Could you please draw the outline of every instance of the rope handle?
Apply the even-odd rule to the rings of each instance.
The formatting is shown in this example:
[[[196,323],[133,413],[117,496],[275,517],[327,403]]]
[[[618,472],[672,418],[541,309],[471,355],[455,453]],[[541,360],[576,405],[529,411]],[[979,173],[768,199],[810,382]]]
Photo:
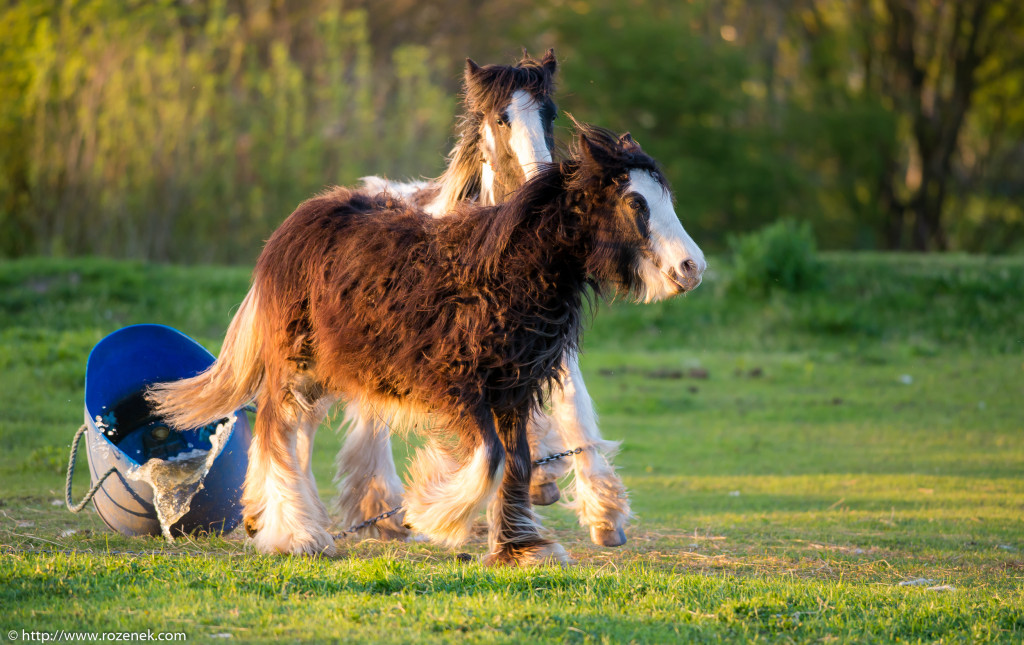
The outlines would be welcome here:
[[[99,479],[89,490],[84,497],[78,504],[74,504],[72,500],[72,483],[77,457],[77,449],[82,436],[89,426],[84,423],[78,430],[74,437],[71,447],[66,479],[65,498],[65,502],[69,511],[73,513],[78,513],[89,503],[98,491],[107,477],[116,472],[116,468],[112,467],[105,473]]]

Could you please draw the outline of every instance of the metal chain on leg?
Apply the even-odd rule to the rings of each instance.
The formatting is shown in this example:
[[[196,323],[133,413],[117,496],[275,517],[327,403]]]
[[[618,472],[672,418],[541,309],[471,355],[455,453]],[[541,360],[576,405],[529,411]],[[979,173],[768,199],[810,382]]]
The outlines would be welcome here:
[[[376,516],[368,519],[345,530],[338,534],[331,536],[337,539],[343,539],[346,535],[355,533],[363,529],[373,525],[396,514],[403,508],[403,504],[400,504]]]
[[[582,447],[577,447],[577,448],[564,451],[564,452],[554,454],[547,457],[536,460],[533,463],[534,466],[538,466],[561,459],[565,457],[581,453],[584,448]]]

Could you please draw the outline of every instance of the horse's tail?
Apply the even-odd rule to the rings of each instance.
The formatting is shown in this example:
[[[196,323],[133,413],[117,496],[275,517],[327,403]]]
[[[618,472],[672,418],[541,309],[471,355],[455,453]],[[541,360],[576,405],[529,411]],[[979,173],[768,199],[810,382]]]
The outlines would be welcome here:
[[[153,411],[172,427],[179,429],[200,427],[226,417],[256,397],[263,383],[265,374],[261,350],[264,343],[262,325],[258,324],[259,296],[255,285],[246,296],[228,328],[220,355],[208,369],[193,377],[177,381],[155,384],[148,389],[146,397],[153,406]]]

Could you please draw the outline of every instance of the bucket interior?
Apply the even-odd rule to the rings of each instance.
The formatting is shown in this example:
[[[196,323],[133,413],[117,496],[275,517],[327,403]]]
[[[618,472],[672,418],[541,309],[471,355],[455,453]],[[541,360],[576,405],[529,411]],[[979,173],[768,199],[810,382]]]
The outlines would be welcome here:
[[[219,421],[203,427],[180,431],[173,431],[153,413],[144,397],[144,391],[140,390],[110,407],[103,418],[109,421],[98,426],[93,418],[93,426],[100,435],[117,449],[134,465],[141,465],[153,458],[168,460],[181,454],[196,450],[209,451],[212,447],[211,437],[216,431]]]

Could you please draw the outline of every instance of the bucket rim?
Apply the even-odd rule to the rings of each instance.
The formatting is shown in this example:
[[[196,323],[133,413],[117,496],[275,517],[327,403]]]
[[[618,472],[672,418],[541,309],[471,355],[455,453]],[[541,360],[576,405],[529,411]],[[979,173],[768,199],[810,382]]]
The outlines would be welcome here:
[[[115,337],[134,331],[150,330],[154,331],[169,332],[180,340],[199,349],[209,357],[211,365],[216,360],[215,356],[202,345],[188,335],[173,327],[156,323],[139,323],[122,327],[106,335],[92,347],[87,359],[86,370],[86,387],[88,387],[89,378],[97,350],[106,343],[110,342]]]

